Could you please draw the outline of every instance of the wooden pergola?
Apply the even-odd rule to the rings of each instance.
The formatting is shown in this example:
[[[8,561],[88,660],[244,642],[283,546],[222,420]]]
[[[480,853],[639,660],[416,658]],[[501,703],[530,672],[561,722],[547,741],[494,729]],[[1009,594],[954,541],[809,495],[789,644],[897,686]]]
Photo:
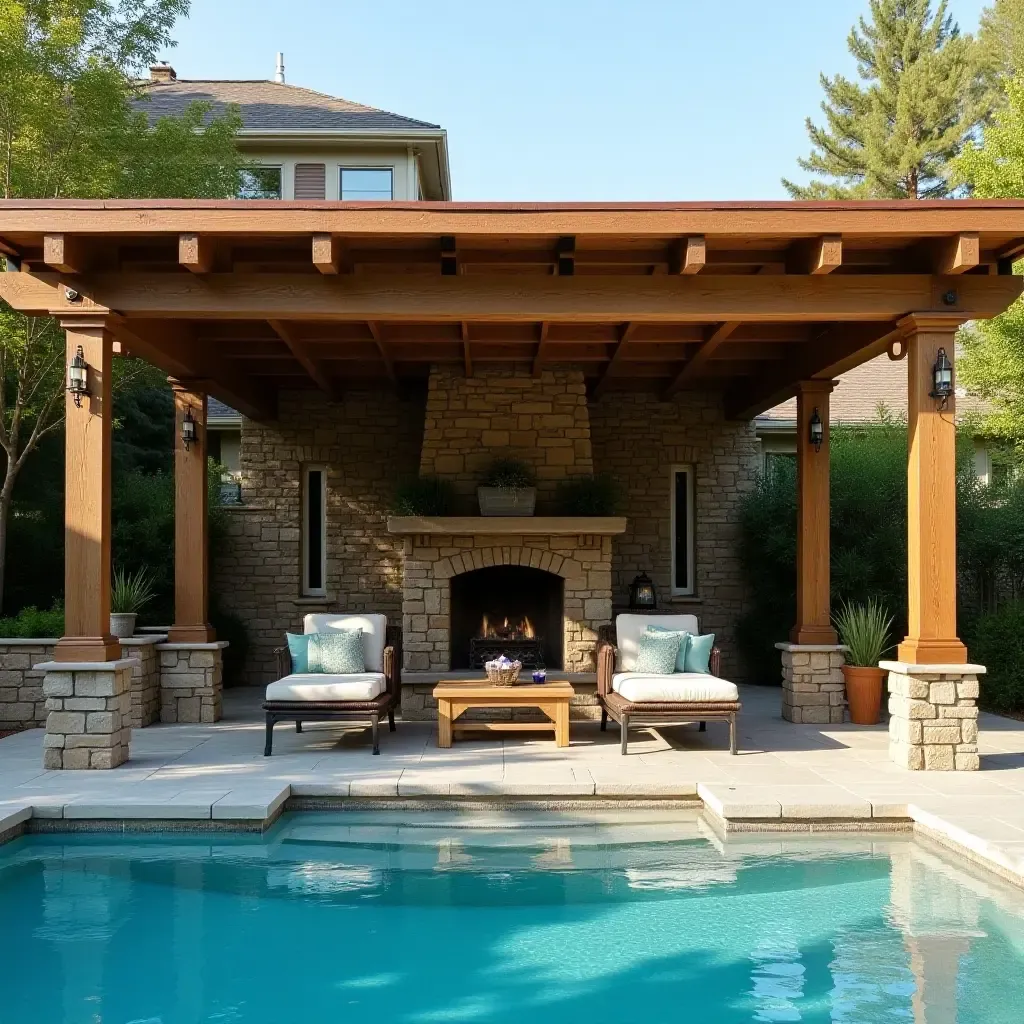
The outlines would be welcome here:
[[[965,662],[955,623],[954,405],[931,398],[933,365],[940,347],[953,359],[955,330],[966,320],[995,316],[1022,293],[1012,262],[1024,252],[1024,203],[1014,201],[608,204],[513,204],[66,200],[0,202],[0,246],[10,272],[0,275],[0,296],[21,312],[57,317],[66,330],[69,360],[81,345],[90,373],[90,394],[79,407],[67,401],[66,633],[56,652],[61,661],[100,661],[120,655],[108,631],[110,564],[110,365],[115,352],[138,355],[169,373],[176,395],[176,619],[172,639],[201,642],[212,638],[207,613],[205,399],[211,394],[257,420],[273,419],[280,389],[317,388],[336,400],[349,390],[407,387],[425,379],[432,364],[455,364],[468,375],[498,364],[538,376],[548,367],[579,367],[594,398],[637,389],[662,400],[688,390],[721,392],[725,416],[745,420],[795,394],[798,400],[799,530],[797,643],[835,643],[829,615],[828,397],[834,376],[884,352],[907,361],[909,388],[909,635],[899,649],[902,662]],[[179,427],[188,409],[199,424],[198,439],[186,451]],[[826,425],[820,452],[807,439],[815,409]]]

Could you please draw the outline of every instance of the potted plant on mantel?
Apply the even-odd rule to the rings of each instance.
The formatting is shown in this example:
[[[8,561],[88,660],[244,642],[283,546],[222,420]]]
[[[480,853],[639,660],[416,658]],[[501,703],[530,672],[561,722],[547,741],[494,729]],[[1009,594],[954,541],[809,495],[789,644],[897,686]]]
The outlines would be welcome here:
[[[111,634],[119,639],[125,639],[133,637],[138,611],[155,596],[155,589],[146,569],[140,569],[136,574],[126,573],[123,567],[115,570],[112,584],[110,626]]]
[[[502,458],[494,461],[484,476],[477,490],[479,506],[481,516],[533,516],[536,500],[535,475],[532,468],[522,461],[511,458]]]
[[[885,671],[877,666],[888,646],[889,634],[893,619],[881,604],[872,599],[865,605],[844,604],[834,619],[841,643],[846,647],[846,663],[842,667],[845,683],[847,700],[851,723],[867,725],[876,724],[879,720]]]

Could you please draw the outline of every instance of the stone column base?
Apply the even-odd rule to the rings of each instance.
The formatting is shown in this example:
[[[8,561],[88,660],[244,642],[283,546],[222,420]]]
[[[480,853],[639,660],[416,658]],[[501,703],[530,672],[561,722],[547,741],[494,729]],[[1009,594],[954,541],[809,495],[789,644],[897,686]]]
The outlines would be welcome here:
[[[845,718],[845,684],[841,669],[844,663],[845,647],[838,645],[804,645],[782,642],[774,646],[781,652],[782,666],[782,717],[788,721],[800,724],[841,724]]]
[[[987,671],[984,666],[971,664],[914,664],[884,660],[879,666],[888,672],[890,758],[900,766],[912,770],[972,771],[980,768],[977,740],[979,676]]]
[[[43,765],[46,769],[111,769],[129,760],[132,659],[122,659],[110,662],[46,662],[36,667],[44,672],[43,689],[46,697],[47,715]]]
[[[157,646],[167,638],[162,633],[130,637],[121,640],[124,657],[132,659],[131,698],[131,728],[143,728],[160,721],[160,670]]]
[[[160,661],[160,722],[167,723],[210,724],[222,718],[223,651],[229,644],[225,641],[209,643],[162,643],[157,645]]]

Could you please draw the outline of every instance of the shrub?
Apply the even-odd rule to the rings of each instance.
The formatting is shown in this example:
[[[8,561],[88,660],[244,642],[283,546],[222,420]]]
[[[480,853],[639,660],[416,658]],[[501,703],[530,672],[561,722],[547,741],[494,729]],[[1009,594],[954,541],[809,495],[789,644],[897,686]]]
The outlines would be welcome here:
[[[60,638],[64,633],[64,612],[63,605],[57,601],[49,611],[42,611],[34,606],[26,606],[14,617],[0,618],[0,637],[31,638]]]
[[[979,616],[974,626],[974,633],[970,650],[972,662],[977,662],[986,666],[987,672],[980,677],[980,703],[987,709],[995,711],[1020,711],[1024,705],[1024,600],[1016,600],[1005,604],[995,612]]]
[[[500,458],[493,461],[481,480],[481,486],[499,488],[505,490],[513,490],[534,487],[536,478],[533,468],[521,460],[510,458]]]
[[[843,603],[835,619],[835,624],[841,643],[848,648],[846,660],[851,666],[876,667],[883,654],[889,650],[890,629],[893,619],[882,605],[872,599],[863,605]]]
[[[620,506],[621,498],[620,488],[614,477],[606,474],[601,475],[581,477],[561,482],[557,488],[555,500],[558,514],[563,515],[590,516],[614,516]]]
[[[455,498],[454,488],[451,482],[435,476],[420,476],[402,481],[397,487],[392,508],[395,514],[402,515],[445,516],[450,514]]]

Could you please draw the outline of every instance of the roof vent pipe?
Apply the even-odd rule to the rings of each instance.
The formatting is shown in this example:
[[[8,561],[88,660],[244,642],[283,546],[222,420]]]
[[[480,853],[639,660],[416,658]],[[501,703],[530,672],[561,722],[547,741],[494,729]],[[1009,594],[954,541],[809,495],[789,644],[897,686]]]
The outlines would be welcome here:
[[[276,63],[275,82],[281,84],[285,84],[285,75],[284,56],[282,52],[277,52]]]

